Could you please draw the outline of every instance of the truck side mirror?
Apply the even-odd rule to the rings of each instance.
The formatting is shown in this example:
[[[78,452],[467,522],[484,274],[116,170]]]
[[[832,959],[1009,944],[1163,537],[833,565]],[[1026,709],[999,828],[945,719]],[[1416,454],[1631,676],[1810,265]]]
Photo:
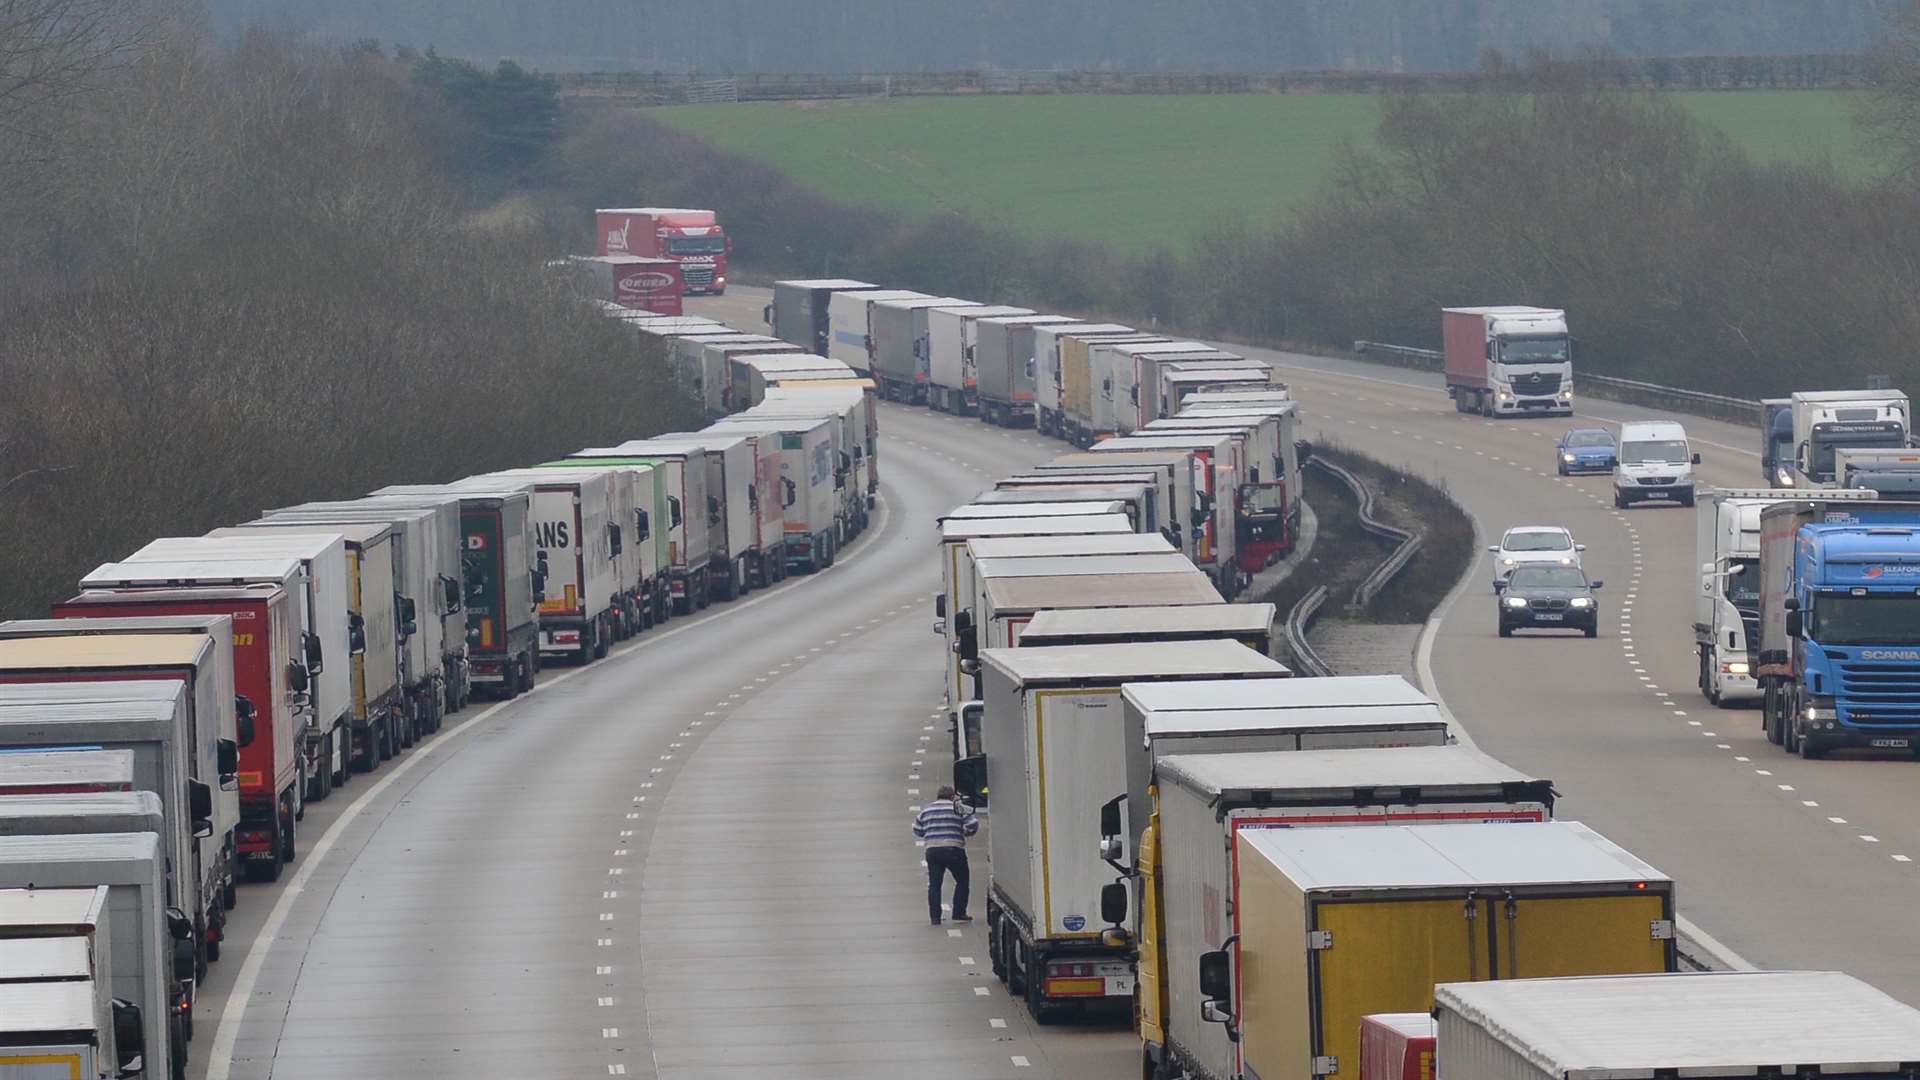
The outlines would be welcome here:
[[[359,655],[364,653],[366,649],[365,621],[363,616],[357,613],[349,613],[349,649],[350,655]]]
[[[132,1077],[141,1075],[144,1070],[144,1021],[141,1007],[123,999],[113,998],[111,1004],[113,1032],[119,1077]]]
[[[174,978],[178,981],[190,981],[195,978],[197,965],[194,924],[182,910],[176,907],[168,907],[165,912],[168,934],[171,940]]]
[[[719,499],[715,496],[709,495],[707,499],[707,515],[709,524],[715,524],[719,522],[721,514],[721,507]]]
[[[677,527],[682,524],[683,519],[680,501],[677,496],[668,496],[668,503],[670,526]]]
[[[650,516],[648,511],[644,509],[635,510],[636,518],[636,540],[645,541],[650,538]]]
[[[1312,459],[1314,451],[1313,445],[1307,440],[1297,440],[1294,445],[1297,460],[1303,464]]]
[[[203,821],[210,821],[213,815],[213,804],[211,790],[208,785],[200,781],[191,779],[187,781],[190,818],[194,820],[196,827]]]
[[[762,311],[763,323],[769,326],[774,326],[774,304],[768,304],[763,307]]]
[[[396,610],[399,617],[399,634],[403,639],[411,636],[418,631],[417,616],[417,607],[413,599],[396,594]]]
[[[749,485],[746,493],[749,507],[757,510],[759,506],[759,499],[757,485]]]
[[[1702,463],[1702,459],[1700,454],[1696,452],[1691,455],[1691,464],[1698,465]]]
[[[310,677],[308,669],[298,662],[290,662],[288,666],[288,682],[291,689],[297,694],[306,693],[310,686]]]
[[[254,741],[257,710],[253,702],[244,695],[235,694],[236,729],[236,746],[243,747],[250,745]]]
[[[1223,1010],[1230,1018],[1232,990],[1230,949],[1224,947],[1204,953],[1198,958],[1200,991],[1203,997],[1209,999],[1208,1004],[1222,1006]],[[1209,1015],[1208,1020],[1214,1022],[1229,1022]]]
[[[234,740],[220,739],[217,743],[217,768],[223,780],[229,779],[237,773],[239,762],[239,746]]]
[[[1125,882],[1113,882],[1102,887],[1100,898],[1102,921],[1116,927],[1122,927],[1127,920],[1129,904],[1129,888]]]
[[[608,531],[610,557],[617,557],[623,553],[623,540],[621,528],[618,524],[610,522],[607,527]]]
[[[1798,638],[1802,636],[1803,630],[1803,613],[1796,610],[1790,610],[1786,613],[1785,622],[1785,632],[1791,638]]]
[[[444,608],[447,614],[457,613],[463,610],[460,583],[452,578],[443,576],[441,580],[443,591]]]
[[[969,803],[976,803],[987,795],[987,764],[984,755],[973,755],[955,761],[953,784],[956,792]]]
[[[793,507],[797,497],[797,489],[795,484],[791,479],[783,477],[780,482],[782,489],[782,507]]]
[[[317,634],[306,632],[303,636],[303,646],[307,669],[310,674],[317,675],[323,671],[323,646]]]
[[[934,598],[935,602],[936,616],[939,618],[945,618],[947,614],[947,596],[943,593],[941,594],[936,594]]]
[[[545,588],[547,577],[547,573],[543,565],[530,571],[530,583],[534,601],[536,604],[544,602],[546,598]]]
[[[979,653],[978,638],[974,615],[970,608],[956,613],[953,619],[954,649],[963,663],[969,661],[977,662]]]
[[[1103,838],[1111,838],[1120,836],[1123,830],[1122,817],[1122,805],[1127,798],[1124,794],[1107,801],[1102,807],[1100,813],[1100,831]]]

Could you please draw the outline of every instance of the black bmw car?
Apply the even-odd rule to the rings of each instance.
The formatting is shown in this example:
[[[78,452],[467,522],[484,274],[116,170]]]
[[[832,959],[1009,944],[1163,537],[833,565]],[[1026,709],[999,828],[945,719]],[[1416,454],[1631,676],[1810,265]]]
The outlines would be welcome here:
[[[1507,579],[1497,598],[1499,636],[1508,638],[1516,629],[1554,629],[1581,630],[1588,638],[1597,637],[1598,607],[1593,593],[1604,583],[1589,579],[1580,567],[1523,565],[1516,568]]]

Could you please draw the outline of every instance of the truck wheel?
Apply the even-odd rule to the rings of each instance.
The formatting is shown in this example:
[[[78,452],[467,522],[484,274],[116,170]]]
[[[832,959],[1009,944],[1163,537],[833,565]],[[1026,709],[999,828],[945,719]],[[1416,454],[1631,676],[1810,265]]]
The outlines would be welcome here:
[[[1796,740],[1798,755],[1804,760],[1816,760],[1825,756],[1826,748],[1814,738],[1801,734]]]
[[[529,649],[525,655],[521,670],[521,690],[525,692],[533,690],[536,684],[539,667],[537,651]]]
[[[499,686],[498,695],[500,700],[511,700],[519,695],[522,681],[518,659],[506,661],[503,673],[503,677]]]
[[[1006,984],[1011,995],[1023,998],[1027,995],[1028,976],[1030,969],[1028,965],[1029,955],[1009,924],[1003,924],[1005,937],[1003,948],[1006,957],[1007,975]]]
[[[291,810],[290,797],[282,813],[281,844],[281,858],[283,862],[290,863],[296,858],[297,851],[296,842],[296,828]]]
[[[186,1034],[184,1020],[177,1013],[169,1023],[170,1058],[168,1072],[170,1080],[186,1080],[187,1070],[187,1059]]]
[[[1695,506],[1695,497],[1694,492],[1690,491],[1681,497],[1680,502],[1682,507],[1691,507]]]
[[[373,740],[377,748],[379,761],[391,760],[397,751],[395,726],[392,718],[389,716],[375,723],[374,728],[377,735]]]
[[[604,658],[609,654],[614,637],[612,625],[603,626],[596,638],[595,658]]]

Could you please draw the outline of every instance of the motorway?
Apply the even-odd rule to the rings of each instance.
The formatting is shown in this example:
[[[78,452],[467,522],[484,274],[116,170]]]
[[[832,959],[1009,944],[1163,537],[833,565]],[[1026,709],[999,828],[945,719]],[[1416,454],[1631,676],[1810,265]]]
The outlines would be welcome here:
[[[300,859],[278,885],[247,887],[200,1005],[195,1077],[499,1076],[1120,1077],[1138,1073],[1137,1043],[1116,1028],[1034,1028],[988,973],[981,927],[929,928],[910,810],[945,777],[937,644],[930,634],[933,518],[1002,475],[1059,451],[1060,443],[890,405],[881,414],[883,502],[874,527],[831,569],[667,625],[587,669],[548,669],[536,694],[462,715],[438,736],[307,812]],[[1754,711],[1715,711],[1693,689],[1693,512],[1654,505],[1615,512],[1607,478],[1557,479],[1550,450],[1565,421],[1486,421],[1454,413],[1433,375],[1236,347],[1274,363],[1302,403],[1305,432],[1442,480],[1489,536],[1514,523],[1565,524],[1587,547],[1588,570],[1604,580],[1602,637],[1497,637],[1485,555],[1428,635],[1425,668],[1458,722],[1485,750],[1559,784],[1562,816],[1586,821],[1676,878],[1683,912],[1734,963],[1846,970],[1920,1005],[1920,950],[1904,919],[1920,894],[1912,762],[1854,756],[1804,763],[1765,743]],[[1760,478],[1751,431],[1684,418],[1703,456],[1702,485],[1751,486]],[[735,288],[731,296],[688,306],[755,330],[765,292]],[[1655,411],[1594,401],[1583,420],[1653,418]],[[976,851],[976,897],[986,876]]]

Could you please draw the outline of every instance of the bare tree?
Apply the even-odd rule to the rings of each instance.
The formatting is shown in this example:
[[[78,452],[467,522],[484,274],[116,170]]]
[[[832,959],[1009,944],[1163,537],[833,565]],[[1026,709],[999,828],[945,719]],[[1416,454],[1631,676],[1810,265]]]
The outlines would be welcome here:
[[[1910,180],[1920,180],[1920,0],[1910,0],[1888,18],[1886,33],[1871,54],[1869,66],[1871,90],[1861,105],[1858,120],[1870,143],[1899,174]]]
[[[153,27],[153,0],[0,0],[0,137],[11,143],[37,134],[41,113],[97,86],[100,75],[135,54]]]

